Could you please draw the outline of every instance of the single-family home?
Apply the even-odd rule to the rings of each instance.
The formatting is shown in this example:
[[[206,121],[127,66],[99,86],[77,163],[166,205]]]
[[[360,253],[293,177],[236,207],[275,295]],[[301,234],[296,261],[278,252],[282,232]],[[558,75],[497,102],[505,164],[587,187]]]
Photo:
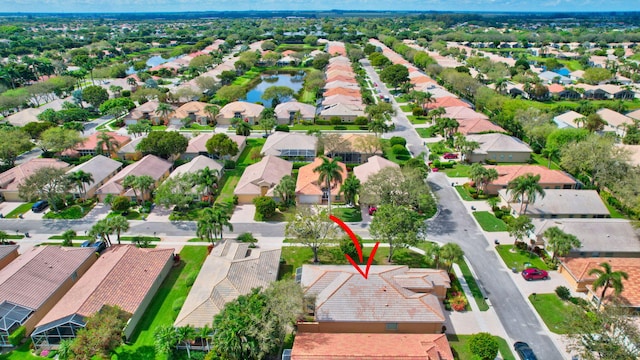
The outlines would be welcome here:
[[[543,189],[574,189],[577,185],[577,181],[572,177],[563,171],[550,169],[544,166],[536,165],[501,165],[497,166],[484,166],[488,168],[494,168],[499,174],[499,178],[486,185],[486,193],[496,195],[500,189],[507,189],[508,183],[512,181],[516,178],[527,174],[538,175],[541,177],[539,183]]]
[[[556,189],[545,189],[545,197],[537,197],[535,202],[528,204],[527,208],[524,214],[532,218],[610,218],[610,212],[598,194],[596,190]],[[501,189],[499,192],[500,197],[509,204],[513,212],[519,213],[521,205],[519,202],[511,202],[512,198],[511,193],[506,189]]]
[[[366,280],[353,266],[339,265],[302,265],[301,285],[307,298],[312,298],[311,303],[307,304],[307,315],[314,320],[310,322],[298,322],[298,333],[391,333],[395,334],[404,333],[441,333],[445,318],[442,302],[450,285],[450,280],[446,270],[416,268],[412,269],[402,265],[371,265]],[[347,302],[351,306],[343,306]]]
[[[576,122],[577,119],[585,118],[585,116],[572,110],[556,116],[553,119],[553,120],[559,128],[579,128],[579,122]]]
[[[143,249],[132,245],[114,245],[103,252],[83,277],[79,279],[50,311],[40,320],[31,336],[34,345],[40,349],[55,349],[61,341],[74,339],[78,331],[86,326],[86,318],[95,314],[105,305],[117,306],[131,315],[124,331],[125,338],[129,338],[172,266],[173,262],[174,248],[164,248]]]
[[[595,112],[607,123],[604,127],[603,132],[610,132],[615,134],[620,137],[624,137],[626,133],[627,127],[634,124],[633,119],[627,116],[613,110],[607,108],[603,108]]]
[[[640,275],[640,258],[604,257],[589,257],[583,258],[567,257],[561,259],[558,273],[562,274],[569,283],[574,291],[587,293],[587,298],[596,305],[599,303],[603,288],[599,286],[594,292],[593,285],[598,276],[588,274],[593,269],[603,269],[601,263],[608,263],[612,271],[620,271],[624,272],[628,275],[628,279],[622,278],[623,291],[618,295],[617,300],[621,301],[622,305],[636,310],[640,310],[640,284],[637,280]],[[604,296],[603,303],[605,304],[611,301],[615,290],[610,286]]]
[[[238,197],[238,202],[242,204],[250,204],[257,197],[264,196],[275,197],[274,189],[279,183],[282,178],[287,175],[291,175],[294,165],[290,162],[272,155],[267,155],[258,162],[247,167],[239,180],[234,191],[234,195]]]
[[[37,324],[45,315],[82,276],[96,260],[95,249],[88,247],[39,246],[34,248],[19,256],[0,271],[0,326],[0,347],[10,346],[8,337],[21,326],[25,326],[27,336],[31,333]]]
[[[51,158],[33,158],[6,171],[0,174],[0,195],[7,201],[26,201],[30,199],[24,199],[20,197],[18,187],[29,177],[34,174],[37,170],[48,167],[52,168],[61,169],[70,168],[69,164],[60,160]]]
[[[204,155],[199,155],[186,163],[175,168],[171,173],[168,178],[175,178],[182,175],[187,174],[195,175],[202,170],[207,168],[213,172],[217,172],[218,180],[222,177],[224,170],[223,164]],[[186,196],[192,195],[193,199],[204,200],[208,199],[200,199],[199,196],[203,195],[201,190],[199,189],[199,185],[195,185],[191,190],[189,194],[183,194]]]
[[[307,161],[311,162],[315,159],[317,150],[318,138],[315,136],[303,134],[304,133],[280,132],[276,131],[267,138],[262,148],[262,154],[276,156],[289,161]]]
[[[190,139],[186,151],[181,155],[181,159],[186,160],[190,160],[199,155],[203,155],[211,158],[216,159],[215,155],[209,153],[206,147],[207,141],[213,137],[214,133],[202,133]],[[228,137],[236,143],[238,147],[238,153],[234,156],[229,158],[236,161],[246,146],[246,141],[247,137],[245,136],[228,134]]]
[[[184,104],[178,108],[169,116],[171,124],[176,125],[183,125],[186,118],[190,119],[189,121],[202,125],[206,125],[207,123],[211,122],[211,115],[204,109],[211,104],[197,101],[192,101]]]
[[[474,119],[457,119],[459,126],[456,131],[466,136],[473,134],[477,134],[493,132],[497,132],[502,133],[507,132],[503,128],[497,125],[486,119],[480,118],[476,118]]]
[[[435,101],[425,103],[425,109],[432,110],[441,107],[445,108],[452,107],[463,107],[472,108],[472,106],[466,102],[454,96],[442,96],[444,97],[434,98]]]
[[[635,110],[626,114],[626,116],[636,120],[640,120],[640,109],[636,109],[638,110]]]
[[[277,105],[274,110],[277,120],[278,124],[293,124],[297,121],[306,121],[311,122],[314,120],[316,113],[316,108],[315,106],[295,101],[289,101]]]
[[[136,161],[140,160],[143,156],[142,152],[137,149],[138,144],[145,138],[146,138],[147,134],[144,135],[133,140],[121,147],[117,150],[116,154],[119,159],[124,160]]]
[[[389,167],[399,168],[399,165],[378,155],[375,155],[368,158],[366,163],[364,163],[353,168],[353,174],[360,182],[362,184],[366,183],[370,176],[375,175],[383,169]]]
[[[326,182],[319,183],[319,172],[313,171],[323,163],[323,158],[318,157],[310,164],[300,167],[296,183],[296,199],[298,204],[322,204],[326,202],[330,195],[332,201],[340,201],[340,188],[343,182],[347,177],[347,169],[345,163],[338,162],[342,179],[342,181],[332,183],[330,191],[326,187]]]
[[[328,97],[334,95],[338,95],[349,96],[359,98],[361,98],[361,94],[359,89],[348,88],[336,87],[337,88],[332,88],[327,90],[323,93],[323,97]]]
[[[342,104],[349,105],[362,108],[365,107],[360,96],[340,95],[333,95],[323,98],[321,104],[322,109],[335,104]]]
[[[171,112],[175,111],[176,107],[170,104],[170,109],[167,114],[163,114],[158,112],[158,107],[161,101],[155,100],[151,100],[131,110],[129,114],[125,116],[124,120],[126,125],[134,124],[143,120],[147,120],[156,125],[162,124],[165,122],[163,117],[167,115],[167,121]]]
[[[150,197],[151,190],[157,187],[169,174],[173,164],[165,160],[154,155],[149,154],[140,160],[127,166],[110,179],[95,192],[101,202],[106,196],[110,194],[114,196],[128,196],[133,202],[138,197],[144,200]],[[149,175],[154,181],[153,187],[144,194],[140,194],[139,190],[123,186],[124,179],[129,175],[137,176]]]
[[[102,155],[97,155],[88,161],[77,166],[68,171],[67,174],[71,174],[80,171],[91,174],[91,181],[87,183],[77,184],[70,192],[76,198],[92,198],[95,194],[98,188],[115,175],[123,165],[121,162],[106,157]]]
[[[445,334],[433,334],[349,333],[305,333],[297,332],[291,352],[291,360],[345,360],[378,359],[429,360],[453,360],[454,356],[449,343]]]
[[[276,281],[279,267],[281,249],[266,249],[250,248],[248,243],[240,243],[228,240],[219,246],[215,247],[205,260],[195,281],[173,325],[179,327],[190,325],[198,329],[212,325],[214,316],[221,311],[226,303],[236,299],[239,295],[246,295],[253,289],[258,287],[267,288],[271,282]]]
[[[344,88],[348,88],[359,89],[359,85],[355,82],[346,81],[338,80],[333,80],[324,84],[324,89],[338,88],[339,87]]]
[[[95,155],[98,153],[106,153],[110,151],[116,153],[119,148],[131,141],[130,137],[125,135],[121,135],[115,132],[106,132],[100,131],[92,134],[85,138],[83,142],[77,145],[74,149],[70,149],[63,152],[62,155],[73,157],[78,157],[88,155]],[[112,149],[107,149],[108,145]]]
[[[216,118],[219,124],[230,125],[235,118],[241,121],[247,122],[252,125],[257,124],[261,118],[261,114],[264,109],[264,106],[258,104],[242,101],[236,101],[228,104],[221,108],[219,113]]]
[[[453,106],[445,108],[446,113],[442,117],[452,118],[458,120],[458,121],[466,119],[489,119],[487,116],[472,109],[467,106]]]
[[[334,117],[338,117],[344,122],[354,122],[357,117],[365,116],[364,107],[359,105],[348,104],[342,103],[337,103],[326,106],[324,106],[320,112],[319,117],[324,120],[329,120]]]
[[[629,220],[624,219],[604,218],[573,218],[539,219],[532,219],[535,229],[535,239],[538,244],[545,245],[545,239],[544,233],[548,228],[556,226],[565,232],[576,236],[581,242],[582,246],[577,249],[572,249],[567,256],[572,257],[628,257],[640,258],[640,238],[637,231]]]
[[[7,266],[9,263],[19,256],[18,251],[19,245],[0,245],[0,270]]]
[[[366,146],[362,146],[362,143],[367,143],[366,139],[376,141],[375,135],[363,134],[355,134],[344,134],[335,140],[330,142],[325,139],[324,148],[326,156],[333,159],[336,158],[346,163],[353,164],[363,164],[370,156],[377,155],[382,155],[382,150],[378,148]]]
[[[502,133],[490,133],[486,134],[472,134],[466,136],[467,141],[479,142],[479,147],[468,154],[465,155],[470,163],[483,162],[490,160],[498,162],[519,163],[524,163],[528,162],[531,156],[532,150],[528,145],[519,139]]]
[[[538,74],[538,76],[545,84],[549,84],[556,83],[567,85],[572,83],[572,81],[569,77],[550,71],[545,71]]]

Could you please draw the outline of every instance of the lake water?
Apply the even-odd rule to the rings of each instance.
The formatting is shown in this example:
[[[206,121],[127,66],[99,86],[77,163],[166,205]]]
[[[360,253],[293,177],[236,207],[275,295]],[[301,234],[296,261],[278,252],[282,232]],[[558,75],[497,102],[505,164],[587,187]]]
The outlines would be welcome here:
[[[166,59],[165,59],[158,55],[156,55],[149,58],[146,63],[147,67],[149,68],[162,64],[166,63],[173,60],[177,59],[177,57],[173,57]],[[128,70],[127,68],[126,74],[128,75],[136,73],[132,65]]]
[[[285,86],[291,88],[296,94],[303,86],[303,77],[286,74],[279,74],[276,79],[268,79],[266,75],[261,77],[263,78],[255,87],[248,91],[246,98],[241,100],[255,103],[258,102],[262,102],[265,107],[271,107],[271,100],[268,101],[261,98],[262,95],[267,88],[271,86]],[[284,99],[283,102],[290,100],[291,99]]]

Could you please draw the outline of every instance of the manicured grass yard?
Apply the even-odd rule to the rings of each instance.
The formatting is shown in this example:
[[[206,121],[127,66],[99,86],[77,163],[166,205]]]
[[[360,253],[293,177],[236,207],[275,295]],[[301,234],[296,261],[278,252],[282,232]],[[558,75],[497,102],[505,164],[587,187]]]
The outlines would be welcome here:
[[[17,218],[28,211],[30,211],[34,203],[33,202],[30,202],[22,204],[21,205],[17,207],[12,211],[4,216],[6,218]]]
[[[470,351],[468,346],[468,342],[472,335],[465,335],[447,334],[447,338],[453,351],[454,359],[465,360],[471,359],[473,356]],[[514,360],[516,359],[513,355],[510,349],[510,345],[503,338],[496,336],[493,337],[498,341],[499,347],[499,351],[502,359],[507,360]]]
[[[506,224],[502,220],[497,218],[491,213],[487,211],[474,211],[473,215],[479,223],[481,227],[482,227],[484,231],[493,232],[507,231]]]
[[[487,304],[481,291],[466,262],[464,260],[458,263],[463,274],[463,276],[468,285],[476,303],[480,311],[487,311],[489,308],[488,304]]]
[[[505,263],[508,268],[516,267],[517,271],[521,271],[524,270],[524,263],[530,263],[534,267],[545,270],[549,270],[548,266],[544,262],[542,259],[535,254],[531,257],[529,251],[521,250],[517,250],[515,253],[510,251],[514,245],[508,244],[510,245],[498,245],[497,250],[499,254]]]
[[[425,138],[430,138],[435,136],[434,132],[430,129],[432,128],[415,128],[416,132],[418,133],[420,137]]]
[[[336,207],[331,210],[333,215],[339,218],[345,222],[357,222],[362,221],[361,209],[357,207]]]
[[[453,168],[441,168],[440,171],[441,172],[445,173],[447,176],[452,177],[469,177],[469,173],[471,166],[463,163],[457,162],[454,166]]]
[[[421,116],[408,115],[407,117],[412,124],[426,124],[429,120],[427,117]]]
[[[138,325],[131,340],[131,344],[122,346],[117,349],[111,360],[167,359],[167,357],[155,353],[153,334],[154,329],[162,325],[172,325],[179,313],[173,310],[173,304],[177,299],[186,297],[190,289],[186,282],[191,273],[198,273],[207,255],[207,248],[203,246],[185,246],[180,254],[182,263],[180,266],[172,268],[167,277],[156,294]]]
[[[539,165],[546,167],[549,165],[548,158],[540,154],[537,154],[533,153],[532,155],[532,159]],[[557,164],[557,163],[552,160],[551,165],[550,169],[555,170],[560,170],[560,168]]]
[[[31,350],[30,347],[31,341],[29,340],[17,349],[10,352],[6,354],[0,355],[0,360],[28,360],[47,359],[47,358],[36,356],[31,354]]]
[[[554,292],[549,294],[536,294],[535,299],[532,294],[528,298],[549,329],[551,331],[557,334],[567,334],[570,330],[566,323],[566,318],[567,310],[571,307],[576,305],[566,301],[562,301]]]
[[[334,127],[337,126],[341,126],[346,127],[346,131],[359,130],[367,130],[367,126],[365,125],[344,124],[338,125],[313,125],[295,124],[289,127],[292,130],[301,130],[305,131],[312,130],[330,131],[335,130]]]
[[[459,193],[463,200],[468,201],[474,201],[478,199],[474,199],[464,187],[460,185],[456,186],[455,187],[456,191]]]
[[[412,108],[411,104],[404,104],[406,105],[401,105],[400,107],[403,112],[407,112],[410,113],[412,112]]]
[[[233,201],[233,192],[246,167],[256,162],[249,157],[251,151],[255,148],[261,149],[267,139],[259,138],[261,139],[247,139],[247,145],[240,155],[235,169],[226,170],[221,181],[222,187],[220,194],[216,200],[216,203],[231,202]]]

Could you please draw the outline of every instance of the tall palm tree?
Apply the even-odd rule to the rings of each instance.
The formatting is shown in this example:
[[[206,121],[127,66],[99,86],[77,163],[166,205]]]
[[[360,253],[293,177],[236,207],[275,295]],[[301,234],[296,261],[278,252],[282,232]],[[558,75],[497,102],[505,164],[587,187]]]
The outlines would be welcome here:
[[[136,176],[135,186],[140,190],[141,194],[141,199],[139,199],[138,203],[140,203],[146,198],[145,195],[152,189],[155,184],[155,181],[151,176],[147,175]]]
[[[218,184],[220,173],[217,169],[209,169],[209,167],[205,167],[204,169],[200,169],[196,174],[196,183],[197,181],[199,191],[201,191],[203,197],[207,197],[209,202],[212,203],[213,201],[213,197],[218,186]]]
[[[436,269],[439,269],[441,251],[442,247],[438,244],[434,242],[430,242],[426,244],[428,245],[425,250],[425,254],[428,258],[433,259],[433,261],[436,267]]]
[[[92,174],[79,169],[78,171],[72,172],[69,176],[70,180],[77,185],[78,189],[81,190],[83,198],[86,198],[86,186],[94,181]]]
[[[295,204],[295,192],[296,182],[292,176],[288,175],[282,177],[279,183],[274,187],[274,192],[281,201],[288,206]]]
[[[223,229],[226,227],[229,231],[233,231],[233,227],[230,222],[231,216],[227,210],[220,206],[215,206],[211,209],[214,209],[212,218],[211,216],[211,221],[213,224],[215,229],[215,233],[220,234],[220,241],[223,241]]]
[[[236,123],[236,135],[248,136],[251,134],[252,126],[248,122],[242,121],[240,121]]]
[[[360,180],[356,178],[352,173],[351,175],[346,178],[340,189],[340,193],[344,194],[345,201],[347,204],[351,204],[355,206],[356,201],[356,197],[360,189],[361,185]]]
[[[374,132],[374,134],[378,137],[379,137],[384,133],[388,132],[392,130],[394,126],[392,125],[388,125],[385,119],[383,118],[373,118],[369,123],[368,127],[369,131]]]
[[[317,167],[313,169],[313,171],[319,173],[318,182],[320,183],[325,182],[328,195],[328,214],[331,215],[331,190],[333,186],[338,184],[342,182],[343,176],[342,169],[338,161],[334,159],[330,159],[326,157],[322,157],[322,163]]]
[[[554,146],[551,146],[547,145],[542,149],[541,154],[546,157],[547,157],[548,161],[548,168],[550,169],[551,162],[552,158],[557,157],[558,157],[560,153],[559,149]]]
[[[507,86],[508,84],[506,79],[504,78],[500,78],[495,81],[495,89],[498,93],[503,94],[506,92]]]
[[[216,118],[218,115],[220,111],[220,107],[217,105],[209,105],[205,106],[204,111],[208,114],[209,118],[209,122],[212,126],[216,124]]]
[[[445,262],[447,265],[447,271],[450,272],[454,263],[463,260],[464,252],[458,244],[454,243],[447,243],[441,247],[440,252],[440,257],[445,260]]]
[[[156,114],[160,116],[163,120],[165,125],[169,124],[168,123],[168,118],[169,114],[173,111],[173,109],[170,104],[164,103],[160,103],[157,108],[156,110]]]
[[[616,296],[622,292],[624,288],[622,283],[622,279],[628,280],[628,274],[623,271],[612,271],[611,265],[607,262],[604,262],[599,265],[603,269],[595,268],[589,270],[588,274],[597,276],[596,280],[592,283],[592,288],[595,292],[599,287],[603,288],[599,298],[598,309],[600,309],[608,288],[612,287]]]
[[[189,359],[190,357],[190,349],[191,341],[194,337],[196,333],[195,334],[195,329],[191,326],[189,325],[188,325],[176,328],[176,333],[178,341],[178,342],[182,342],[185,344],[188,356]]]
[[[139,199],[137,191],[138,189],[137,182],[137,176],[133,175],[126,175],[122,182],[122,186],[125,188],[131,188],[134,193],[135,198],[136,196],[136,201]]]
[[[111,158],[114,153],[118,150],[120,144],[115,139],[113,135],[107,132],[101,131],[97,137],[98,141],[96,145],[96,153],[99,154],[106,155]]]
[[[63,241],[61,245],[64,246],[73,246],[73,244],[72,240],[76,237],[77,233],[73,230],[71,229],[64,231],[62,235]]]
[[[131,77],[127,78],[127,84],[131,87],[131,91],[135,91],[136,88],[137,90],[137,81],[134,77]]]
[[[197,227],[196,234],[201,240],[209,242],[214,243],[216,236],[217,238],[216,228],[212,221],[214,214],[213,208],[205,208],[201,213],[200,218],[197,223]]]
[[[108,219],[101,219],[95,223],[89,231],[88,235],[93,238],[100,238],[108,245],[106,246],[111,246],[110,236],[113,232],[113,229],[109,226]]]
[[[114,216],[116,217],[107,218],[109,227],[115,232],[117,236],[117,240],[118,244],[121,244],[121,233],[129,230],[130,226],[129,221],[125,217],[121,215]]]
[[[521,203],[520,214],[523,214],[523,207],[525,214],[529,203],[530,204],[534,204],[538,195],[539,195],[543,198],[545,195],[545,191],[539,183],[541,176],[539,175],[534,175],[529,173],[518,177],[508,183],[507,187],[509,192],[511,193],[511,201],[514,202],[520,199]],[[524,198],[526,195],[526,203]]]

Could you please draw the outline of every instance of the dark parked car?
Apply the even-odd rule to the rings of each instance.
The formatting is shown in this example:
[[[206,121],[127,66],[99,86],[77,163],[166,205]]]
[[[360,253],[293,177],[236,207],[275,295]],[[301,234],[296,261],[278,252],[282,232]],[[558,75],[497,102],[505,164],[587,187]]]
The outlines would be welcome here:
[[[32,211],[36,213],[43,211],[49,205],[47,200],[40,200],[35,203],[34,203],[32,207]]]
[[[81,245],[81,247],[88,247],[92,246],[92,242],[88,240],[86,241],[84,241]]]
[[[368,214],[371,216],[374,215],[377,210],[377,207],[373,206],[369,206],[368,210]]]
[[[106,249],[106,243],[103,241],[97,241],[91,245],[94,247],[95,251],[99,253],[100,253]]]
[[[533,351],[526,342],[515,342],[514,344],[514,348],[520,359],[525,360],[537,360],[537,358]]]
[[[444,159],[458,159],[458,154],[452,153],[444,153],[443,156]]]
[[[522,275],[524,279],[528,281],[533,280],[545,279],[545,280],[549,278],[547,271],[535,268],[529,268],[522,271]]]

